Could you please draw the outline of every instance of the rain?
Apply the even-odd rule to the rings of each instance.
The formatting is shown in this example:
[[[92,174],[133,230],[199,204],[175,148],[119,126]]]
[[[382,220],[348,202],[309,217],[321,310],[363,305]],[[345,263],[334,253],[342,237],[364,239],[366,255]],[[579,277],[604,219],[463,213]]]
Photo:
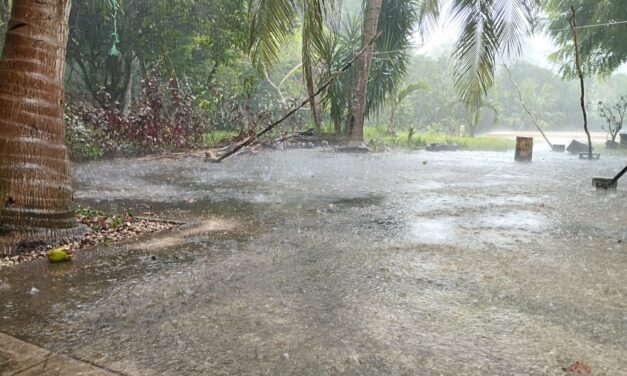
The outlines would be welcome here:
[[[627,176],[627,134],[622,124],[627,108],[627,55],[615,41],[626,36],[627,8],[619,1],[608,2],[608,19],[591,17],[599,2],[582,0],[574,9],[559,2],[477,1],[477,8],[463,1],[427,2],[408,0],[293,1],[193,0],[188,2],[148,1],[41,2],[34,0],[0,1],[0,152],[0,375],[627,375]],[[479,32],[488,44],[472,38]]]

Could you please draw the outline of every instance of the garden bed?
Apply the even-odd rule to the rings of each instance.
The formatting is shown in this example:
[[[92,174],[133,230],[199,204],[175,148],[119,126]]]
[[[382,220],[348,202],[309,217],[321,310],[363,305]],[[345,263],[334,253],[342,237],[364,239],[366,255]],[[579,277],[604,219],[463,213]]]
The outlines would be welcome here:
[[[40,242],[25,251],[13,256],[0,257],[0,268],[8,267],[22,263],[46,258],[52,248],[62,247],[66,248],[72,253],[91,246],[102,245],[107,246],[112,243],[166,230],[179,226],[184,223],[147,217],[137,217],[130,214],[111,214],[84,208],[79,208],[76,215],[77,219],[81,225],[87,228],[85,234],[74,238],[53,242]]]

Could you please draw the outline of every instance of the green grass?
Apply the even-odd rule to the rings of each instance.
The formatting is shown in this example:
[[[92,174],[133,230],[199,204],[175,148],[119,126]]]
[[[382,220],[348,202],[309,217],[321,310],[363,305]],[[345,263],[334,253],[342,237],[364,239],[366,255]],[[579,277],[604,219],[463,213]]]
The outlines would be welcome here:
[[[450,144],[457,144],[462,150],[485,151],[504,151],[513,149],[515,146],[515,141],[511,140],[488,137],[462,137],[450,136],[445,134],[429,133],[417,133],[413,135],[410,142],[408,131],[398,132],[396,136],[390,136],[384,129],[378,128],[364,128],[364,137],[366,141],[373,140],[377,142],[383,141],[387,146],[394,147],[420,149],[431,143]]]
[[[398,132],[396,136],[390,136],[384,128],[369,127],[364,129],[364,137],[366,142],[373,140],[378,143],[383,142],[387,146],[393,148],[399,148],[422,149],[428,144],[434,143],[447,144],[457,144],[462,150],[485,151],[502,151],[513,150],[516,141],[504,139],[488,137],[460,137],[450,136],[445,134],[431,133],[414,134],[410,142],[408,135],[410,133],[406,131]],[[229,140],[238,135],[238,133],[233,131],[214,131],[204,135],[204,146],[210,148],[219,147],[225,140]],[[324,139],[333,139],[336,135],[331,132],[324,132],[325,128],[320,136]]]
[[[214,131],[205,134],[203,142],[204,146],[210,148],[214,148],[219,146],[225,141],[233,138],[238,135],[238,132],[230,131]]]

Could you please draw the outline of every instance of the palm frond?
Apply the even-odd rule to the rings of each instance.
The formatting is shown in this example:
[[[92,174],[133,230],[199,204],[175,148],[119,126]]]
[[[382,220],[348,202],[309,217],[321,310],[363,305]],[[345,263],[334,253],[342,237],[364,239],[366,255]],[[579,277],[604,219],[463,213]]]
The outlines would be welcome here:
[[[318,78],[318,83],[321,84],[339,70],[353,58],[358,51],[361,44],[361,36],[362,22],[361,18],[349,15],[340,23],[338,32],[331,30],[325,29],[318,51],[324,70]],[[348,110],[350,107],[350,98],[352,98],[352,91],[356,77],[356,69],[353,67],[333,82],[324,95],[322,99],[322,105],[329,110],[330,116],[334,123],[337,131],[341,131],[348,116]]]
[[[291,0],[252,0],[249,11],[251,15],[249,46],[253,64],[270,67],[279,59],[281,50],[287,43],[290,35],[294,28],[296,16],[296,10]]]
[[[401,103],[410,95],[417,91],[432,91],[431,85],[427,82],[423,80],[420,80],[416,82],[408,85],[399,91],[396,99],[397,103]]]
[[[410,1],[384,0],[381,9],[378,28],[382,33],[375,46],[375,55],[370,74],[366,107],[366,115],[370,116],[381,110],[388,100],[394,96],[402,85],[409,62],[409,48],[411,44],[410,37],[418,16],[418,1]]]
[[[453,9],[453,20],[462,26],[462,32],[456,44],[456,50],[453,54],[456,61],[454,75],[455,87],[465,105],[474,109],[478,104],[478,98],[486,94],[488,89],[493,85],[494,79],[495,63],[497,55],[512,56],[520,54],[523,37],[530,32],[530,16],[526,4],[527,0],[456,0]]]
[[[436,27],[440,18],[441,12],[442,0],[423,0],[420,6],[418,14],[418,23],[420,26],[421,35],[425,35]]]
[[[321,48],[322,40],[324,37],[324,3],[319,0],[302,0],[303,16],[302,51],[302,59],[304,79],[306,85],[313,117],[316,128],[320,128],[320,120],[318,116],[317,104],[314,95],[315,90],[314,81],[313,67],[315,63],[315,58],[314,54]]]

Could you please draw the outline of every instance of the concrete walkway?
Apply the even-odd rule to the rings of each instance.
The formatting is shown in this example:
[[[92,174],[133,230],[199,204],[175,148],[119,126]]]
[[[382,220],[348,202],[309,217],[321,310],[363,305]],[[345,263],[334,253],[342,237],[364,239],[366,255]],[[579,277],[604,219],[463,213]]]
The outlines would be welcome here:
[[[99,367],[55,353],[5,334],[0,332],[0,376],[9,376],[18,375],[23,376],[46,375],[53,376],[57,375],[61,376],[70,375],[103,376],[120,375],[117,373],[113,373]]]

